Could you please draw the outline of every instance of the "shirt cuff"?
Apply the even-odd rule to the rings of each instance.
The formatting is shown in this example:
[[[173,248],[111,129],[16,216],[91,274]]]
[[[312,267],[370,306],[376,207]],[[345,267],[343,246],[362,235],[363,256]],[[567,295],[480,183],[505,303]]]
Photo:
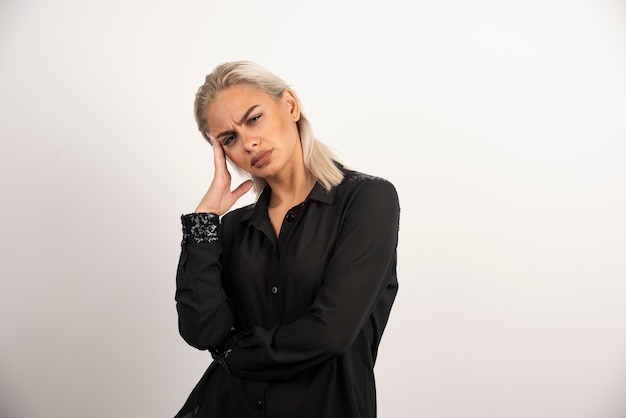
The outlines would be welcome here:
[[[183,236],[182,243],[202,243],[206,242],[210,243],[219,240],[218,231],[220,223],[219,216],[213,213],[192,213],[181,216]]]

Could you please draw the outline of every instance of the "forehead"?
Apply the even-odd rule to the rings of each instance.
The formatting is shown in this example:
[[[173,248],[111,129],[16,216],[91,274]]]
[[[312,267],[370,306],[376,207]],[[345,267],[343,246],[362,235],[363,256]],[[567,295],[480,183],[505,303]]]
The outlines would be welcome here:
[[[226,117],[228,119],[232,118],[238,120],[251,107],[257,105],[267,105],[275,102],[272,97],[261,91],[253,87],[245,85],[235,85],[227,88],[219,92],[212,104],[207,107],[206,111],[207,121],[213,121],[217,122],[222,118]]]

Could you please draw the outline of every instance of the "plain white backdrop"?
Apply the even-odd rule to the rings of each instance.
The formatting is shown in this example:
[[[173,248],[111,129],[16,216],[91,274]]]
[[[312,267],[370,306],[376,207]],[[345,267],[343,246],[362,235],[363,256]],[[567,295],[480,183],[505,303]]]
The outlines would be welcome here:
[[[626,412],[626,6],[619,0],[439,1],[161,1],[1,0],[0,5],[0,187],[0,416],[10,418],[172,417],[210,362],[210,355],[187,346],[178,335],[174,296],[174,278],[181,236],[178,216],[194,209],[212,175],[211,150],[196,130],[192,112],[193,95],[207,73],[224,60],[255,60],[287,80],[299,94],[318,137],[336,150],[351,167],[392,180],[399,191],[402,209],[398,268],[400,292],[381,346],[377,370],[379,417],[476,418],[623,418]]]

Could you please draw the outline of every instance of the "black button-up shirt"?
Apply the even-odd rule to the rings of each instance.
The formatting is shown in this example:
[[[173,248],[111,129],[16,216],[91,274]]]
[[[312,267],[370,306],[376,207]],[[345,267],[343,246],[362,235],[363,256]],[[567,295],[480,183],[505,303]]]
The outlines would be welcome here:
[[[379,343],[397,291],[396,260],[399,220],[399,204],[395,188],[387,180],[344,169],[345,180],[328,192],[318,183],[304,202],[288,211],[277,238],[268,217],[269,187],[264,190],[256,204],[234,210],[224,216],[220,225],[218,216],[210,214],[183,215],[183,241],[177,276],[176,296],[180,333],[189,344],[200,349],[212,349],[220,345],[233,326],[245,334],[234,343],[228,356],[229,370],[213,362],[192,393],[177,417],[194,417],[343,418],[376,416],[375,385],[373,371]]]

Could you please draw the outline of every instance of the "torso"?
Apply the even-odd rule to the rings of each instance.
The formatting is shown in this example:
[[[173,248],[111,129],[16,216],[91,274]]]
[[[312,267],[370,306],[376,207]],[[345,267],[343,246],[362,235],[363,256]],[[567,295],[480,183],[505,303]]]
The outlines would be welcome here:
[[[284,381],[278,380],[266,381],[235,377],[219,367],[207,375],[205,383],[199,386],[198,399],[202,404],[199,411],[207,416],[252,416],[255,399],[261,399],[283,416],[372,418],[376,416],[375,387],[373,368],[378,346],[397,288],[395,269],[395,256],[378,251],[381,241],[393,246],[389,236],[396,228],[383,228],[384,220],[396,218],[392,203],[397,199],[391,186],[364,175],[347,173],[346,180],[329,194],[318,187],[301,207],[281,204],[272,207],[268,194],[262,195],[256,204],[230,212],[222,220],[222,284],[232,306],[236,327],[245,331],[286,329],[314,313],[324,313],[322,318],[336,318],[337,311],[354,310],[366,289],[381,288],[381,296],[370,310],[355,340],[345,353],[322,362]],[[286,354],[302,356],[303,351],[311,350],[311,356],[319,354],[318,345],[307,343],[310,333],[304,332],[296,339],[292,339],[293,353],[287,349]],[[352,253],[361,251],[367,242],[375,249],[366,257],[358,258],[356,269]],[[372,275],[365,274],[383,263],[390,266],[386,271]],[[347,232],[355,226],[354,219],[365,226],[358,235]],[[281,370],[283,358],[268,369]],[[330,333],[337,324],[334,320],[327,323]],[[268,235],[273,232],[281,239],[272,240]],[[335,294],[340,289],[343,296]]]

